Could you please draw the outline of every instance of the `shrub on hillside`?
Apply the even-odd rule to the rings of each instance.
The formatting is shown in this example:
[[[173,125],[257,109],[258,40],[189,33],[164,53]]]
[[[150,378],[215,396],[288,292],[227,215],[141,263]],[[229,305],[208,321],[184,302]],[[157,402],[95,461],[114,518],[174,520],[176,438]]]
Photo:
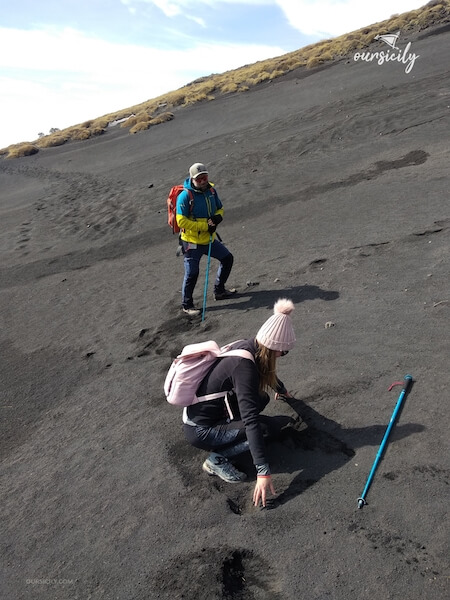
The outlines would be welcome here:
[[[184,104],[185,102],[186,94],[183,90],[183,88],[180,90],[178,90],[167,95],[167,103],[173,106],[180,106]]]
[[[330,61],[333,59],[333,55],[329,51],[327,52],[323,52],[320,57],[321,61],[324,62]]]
[[[129,128],[135,125],[138,121],[136,115],[134,115],[130,117],[125,121],[120,124],[120,128]]]
[[[149,120],[147,121],[143,121],[137,122],[134,126],[130,128],[130,134],[134,134],[140,132],[138,131],[143,131],[148,129],[150,126],[150,122]]]
[[[130,129],[130,134],[134,134],[148,129],[153,126],[166,122],[173,119],[174,117],[173,113],[165,112],[152,118],[148,118],[148,116],[146,120],[137,121]]]
[[[309,69],[319,66],[322,62],[321,58],[318,56],[313,56],[307,61],[306,68]]]
[[[54,135],[47,136],[41,139],[37,143],[38,148],[45,148],[54,147],[62,145],[69,139],[65,136],[57,134],[52,134]]]
[[[91,127],[93,128],[104,129],[108,126],[109,120],[109,118],[107,117],[101,117],[101,118],[94,120]]]
[[[284,73],[284,71],[282,70],[273,70],[270,74],[270,79],[275,79],[283,75]]]
[[[167,112],[165,112],[160,115],[158,115],[150,120],[150,125],[155,125],[163,123],[172,120],[174,117],[173,113]]]
[[[395,31],[405,29],[405,25],[409,22],[400,17],[393,20],[390,24],[391,28],[390,31]]]
[[[101,125],[91,126],[90,131],[91,137],[97,136],[101,135],[105,133],[105,128],[104,128],[100,126]]]
[[[237,91],[238,87],[238,85],[234,82],[230,82],[230,83],[222,85],[219,90],[223,93],[232,93]]]
[[[70,139],[76,141],[85,140],[90,138],[91,136],[91,131],[88,129],[78,128],[80,129],[74,129],[74,130],[70,132]]]
[[[39,152],[39,148],[33,144],[29,143],[25,143],[16,145],[7,149],[8,151],[7,158],[16,158],[28,156],[33,155]]]
[[[436,7],[429,8],[431,9],[427,12],[419,14],[416,19],[418,24],[421,26],[425,26],[432,20],[436,13],[435,14],[436,8],[438,11],[440,7]]]
[[[210,94],[206,94],[202,92],[203,93],[191,94],[186,97],[185,101],[184,106],[195,104],[199,102],[207,100],[207,101],[214,100],[214,96]]]

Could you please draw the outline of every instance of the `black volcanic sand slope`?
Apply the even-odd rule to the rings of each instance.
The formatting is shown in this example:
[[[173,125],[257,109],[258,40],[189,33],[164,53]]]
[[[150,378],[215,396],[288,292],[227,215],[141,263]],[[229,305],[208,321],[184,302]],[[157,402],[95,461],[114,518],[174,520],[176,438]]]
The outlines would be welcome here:
[[[25,159],[0,161],[0,248],[0,373],[2,385],[1,453],[2,597],[19,600],[31,598],[92,599],[345,600],[349,598],[443,600],[449,597],[448,442],[449,235],[449,31],[409,39],[419,58],[409,75],[398,62],[381,65],[346,60],[314,72],[299,71],[245,93],[178,110],[174,120],[134,136],[117,128],[99,138],[43,151]],[[189,446],[183,438],[180,412],[165,401],[162,384],[171,361],[187,343],[211,339],[221,343],[255,335],[280,296],[293,299],[297,346],[278,364],[278,373],[294,396],[289,402],[272,400],[266,412],[291,416],[292,422],[268,451],[276,492],[264,511],[251,505],[255,474],[249,455],[240,456],[237,465],[248,474],[248,482],[232,486],[201,471],[206,454]],[[235,298],[215,303],[211,294],[216,265],[213,260],[205,321],[187,318],[179,310],[183,263],[166,222],[165,200],[170,186],[183,180],[191,162],[205,161],[226,209],[219,231],[236,258],[229,284],[239,289]],[[359,499],[400,393],[399,385],[408,372],[414,379],[366,497],[368,505],[358,510]],[[202,305],[205,262],[194,297]]]

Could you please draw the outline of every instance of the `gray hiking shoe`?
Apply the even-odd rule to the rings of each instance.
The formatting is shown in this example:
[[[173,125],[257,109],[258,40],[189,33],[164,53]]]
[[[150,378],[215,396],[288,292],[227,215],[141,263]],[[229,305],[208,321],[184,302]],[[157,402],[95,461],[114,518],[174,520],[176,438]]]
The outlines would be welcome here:
[[[228,459],[216,453],[211,453],[209,457],[203,462],[203,470],[210,475],[217,475],[223,480],[229,483],[238,483],[247,479],[247,475],[237,470]]]
[[[190,316],[198,316],[201,314],[201,310],[193,307],[187,308],[182,307],[182,312]]]

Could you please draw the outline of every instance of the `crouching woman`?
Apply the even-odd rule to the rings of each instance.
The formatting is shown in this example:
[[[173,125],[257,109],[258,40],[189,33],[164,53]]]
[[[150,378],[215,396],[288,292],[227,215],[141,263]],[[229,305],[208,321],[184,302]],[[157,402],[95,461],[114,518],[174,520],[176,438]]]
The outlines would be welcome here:
[[[200,449],[207,450],[210,454],[203,464],[203,470],[230,483],[237,483],[246,479],[246,475],[238,470],[232,463],[232,459],[246,451],[250,451],[256,470],[257,479],[253,495],[253,504],[266,506],[267,493],[276,494],[266,454],[266,442],[277,438],[283,428],[293,420],[287,416],[270,416],[262,414],[270,399],[267,391],[270,387],[279,394],[289,397],[287,390],[276,374],[276,361],[294,347],[295,339],[291,316],[294,306],[291,300],[279,299],[274,306],[274,313],[260,328],[255,338],[235,342],[230,349],[243,349],[250,352],[255,361],[239,356],[228,356],[218,359],[200,384],[196,395],[203,396],[223,392],[223,396],[186,407],[183,412],[184,432],[189,443]]]

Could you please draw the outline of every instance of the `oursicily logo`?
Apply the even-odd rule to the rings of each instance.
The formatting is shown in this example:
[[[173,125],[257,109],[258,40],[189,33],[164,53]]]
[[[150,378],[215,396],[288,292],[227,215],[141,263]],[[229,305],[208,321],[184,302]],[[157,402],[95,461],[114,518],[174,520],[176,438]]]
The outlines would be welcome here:
[[[378,65],[382,65],[385,63],[396,61],[405,65],[405,73],[410,73],[415,63],[416,59],[420,56],[410,52],[411,46],[411,42],[409,42],[403,50],[397,46],[397,42],[400,35],[400,30],[396,34],[391,34],[377,35],[374,39],[383,41],[390,49],[373,52],[354,53],[354,61],[358,61],[360,60],[368,62],[376,61]]]

